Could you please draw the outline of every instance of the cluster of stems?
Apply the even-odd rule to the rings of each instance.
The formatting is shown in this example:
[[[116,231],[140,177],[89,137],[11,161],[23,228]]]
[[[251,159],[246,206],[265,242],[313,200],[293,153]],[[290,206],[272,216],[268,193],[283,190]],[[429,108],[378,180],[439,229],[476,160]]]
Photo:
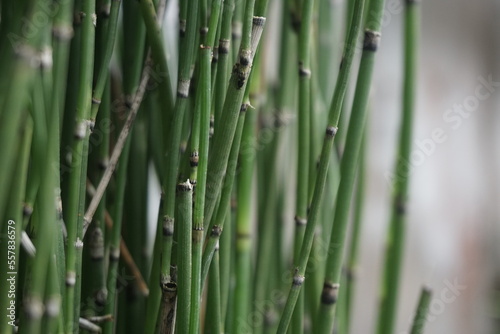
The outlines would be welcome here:
[[[7,0],[0,2],[0,246],[0,282],[0,309],[0,333],[261,333],[352,333],[356,271],[363,217],[369,99],[375,56],[380,40],[384,0],[350,0],[342,11],[338,1],[284,0],[268,11],[268,0],[187,0],[176,2],[179,16],[175,23],[164,20],[172,6],[165,0],[122,1],[118,0]],[[418,27],[417,1],[405,1],[405,74],[402,121],[378,329],[379,334],[393,333],[402,262],[408,175],[401,163],[409,159],[415,94]],[[423,289],[411,333],[421,333],[430,300],[429,289]],[[165,39],[165,32],[178,27],[178,39]],[[149,210],[153,198],[160,198],[157,210]],[[351,102],[347,87],[356,87]],[[342,134],[334,147],[337,133]]]

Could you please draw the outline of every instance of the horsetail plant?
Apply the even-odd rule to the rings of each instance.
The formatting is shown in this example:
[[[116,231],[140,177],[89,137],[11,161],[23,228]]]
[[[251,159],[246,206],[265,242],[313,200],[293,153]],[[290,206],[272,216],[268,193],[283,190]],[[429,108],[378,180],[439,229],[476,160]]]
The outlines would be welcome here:
[[[357,316],[353,295],[358,284],[350,280],[358,260],[363,211],[366,159],[363,152],[370,88],[382,21],[384,0],[318,1],[283,0],[269,8],[269,19],[279,24],[267,25],[268,0],[188,0],[169,3],[164,0],[123,1],[119,0],[1,0],[0,5],[0,258],[0,290],[0,324],[0,333],[234,333],[349,333]],[[400,173],[409,154],[416,73],[416,46],[418,15],[416,1],[407,0],[406,15],[404,104],[390,232],[377,333],[393,333],[403,251],[404,211],[408,190],[408,175]],[[411,333],[421,333],[430,301],[430,290],[423,289]],[[364,20],[364,39],[352,105],[346,91],[356,66],[356,46]],[[350,211],[354,217],[348,259],[343,260]],[[338,130],[345,133],[337,151],[333,150]],[[179,15],[172,23],[170,11],[177,6]],[[169,32],[178,27],[178,36],[172,40]],[[279,25],[279,42],[272,39]],[[348,273],[340,280],[344,263]],[[345,42],[340,27],[345,22]],[[356,188],[355,206],[350,199]]]
[[[360,28],[363,9],[364,5],[364,1],[356,0],[355,7],[347,41],[345,45],[341,66],[328,116],[328,121],[319,163],[314,192],[308,217],[308,221],[304,235],[300,253],[294,264],[296,266],[292,281],[292,285],[288,297],[280,322],[278,329],[278,333],[286,333],[304,280],[304,276],[312,245],[317,221],[317,217],[319,209],[319,203],[322,199],[325,186],[331,150],[336,132],[342,106],[354,56],[355,46]]]
[[[392,334],[394,330],[398,300],[398,296],[403,258],[406,220],[406,209],[408,193],[410,172],[407,166],[407,162],[410,158],[414,112],[415,108],[417,64],[417,48],[419,28],[419,1],[408,0],[405,4],[404,65],[404,79],[402,113],[401,126],[399,136],[399,144],[395,166],[395,176],[392,181],[393,185],[391,216],[387,239],[383,277],[377,334]]]

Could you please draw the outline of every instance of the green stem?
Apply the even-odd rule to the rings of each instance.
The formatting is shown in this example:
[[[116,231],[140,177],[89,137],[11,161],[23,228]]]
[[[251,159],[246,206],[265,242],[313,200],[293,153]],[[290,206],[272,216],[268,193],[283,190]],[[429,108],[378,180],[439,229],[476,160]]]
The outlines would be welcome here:
[[[107,24],[107,32],[104,44],[104,49],[100,55],[101,56],[95,82],[92,99],[92,104],[90,116],[90,120],[95,120],[100,105],[103,92],[109,75],[108,68],[113,53],[117,32],[117,27],[121,0],[112,0],[109,15],[109,20]]]
[[[317,218],[324,191],[332,146],[337,129],[338,122],[340,115],[354,56],[356,42],[359,33],[364,2],[363,0],[356,0],[356,2],[353,20],[346,43],[332,103],[330,108],[327,126],[317,173],[316,182],[308,219],[300,254],[295,264],[296,268],[288,298],[282,315],[278,329],[278,333],[286,333],[304,280],[304,276],[312,245],[317,224]]]
[[[367,105],[376,50],[380,39],[380,21],[370,20],[366,27],[362,55],[351,116],[347,133],[345,150],[341,162],[341,179],[338,192],[335,215],[329,244],[327,264],[319,314],[320,332],[325,333],[333,329],[335,310],[341,276],[345,241],[352,196],[363,136],[367,115]],[[374,0],[370,2],[369,12],[381,15],[383,7],[383,1]]]
[[[176,326],[176,333],[188,333],[189,329],[191,294],[192,253],[192,189],[192,185],[188,182],[178,184],[177,189],[178,213],[176,225],[178,232],[178,281],[178,292]]]
[[[66,318],[65,323],[65,330],[68,334],[74,331],[78,332],[78,317],[75,317],[75,313],[79,315],[80,302],[79,289],[81,282],[79,274],[81,270],[81,258],[83,242],[83,215],[85,195],[87,156],[89,133],[92,86],[94,56],[95,18],[95,0],[84,0],[82,4],[81,19],[82,23],[81,54],[79,89],[76,116],[76,122],[73,146],[73,151],[69,184],[68,209],[66,221],[67,227],[66,290],[65,311]]]
[[[117,279],[119,274],[118,267],[120,256],[120,249],[121,233],[123,221],[123,215],[125,188],[128,164],[128,157],[130,150],[131,140],[128,138],[123,151],[120,157],[118,169],[116,176],[116,188],[114,193],[115,203],[114,201],[113,220],[113,226],[110,234],[109,245],[109,259],[107,281],[107,301],[105,305],[105,314],[111,314],[116,317],[118,307],[117,303]],[[103,334],[114,334],[116,322],[106,322],[103,329]]]
[[[251,111],[247,110],[247,114],[243,131],[239,159],[239,163],[241,171],[238,177],[238,186],[237,191],[238,209],[236,215],[236,268],[235,298],[237,302],[233,317],[234,324],[233,325],[236,332],[243,332],[242,328],[247,326],[247,318],[250,312],[251,290],[250,291],[251,273],[251,247],[252,243],[251,230],[252,182],[255,158],[254,146],[256,111]]]
[[[247,0],[243,30],[243,36],[239,54],[238,61],[233,68],[221,116],[220,127],[217,128],[212,139],[212,147],[209,155],[207,177],[207,195],[204,212],[206,226],[210,222],[219,196],[223,178],[227,168],[229,154],[234,136],[239,113],[242,103],[248,79],[252,66],[253,58],[259,42],[265,22],[265,17],[253,17],[253,6],[256,0]]]
[[[419,301],[412,325],[411,330],[411,334],[424,334],[424,325],[425,327],[427,313],[428,313],[432,295],[432,291],[427,287],[423,287],[420,296]]]
[[[200,328],[201,288],[202,284],[201,279],[202,251],[204,236],[204,216],[207,170],[209,144],[211,101],[211,50],[214,43],[218,24],[221,4],[222,0],[213,0],[212,3],[210,21],[206,38],[206,45],[200,46],[200,84],[198,88],[197,103],[195,107],[199,115],[200,130],[199,155],[199,162],[196,185],[194,213],[193,218],[193,242],[192,285],[190,324],[190,333],[197,334]]]
[[[205,321],[205,333],[210,334],[218,334],[223,333],[222,328],[221,305],[221,297],[220,284],[221,286],[220,275],[219,250],[218,245],[215,250],[209,274],[208,282],[207,307],[207,311]]]
[[[27,121],[25,126],[20,143],[16,164],[17,167],[16,172],[12,180],[10,196],[6,214],[3,219],[7,222],[2,232],[2,246],[0,250],[0,255],[3,260],[0,267],[0,278],[2,282],[9,282],[9,284],[4,284],[0,285],[0,292],[3,298],[0,298],[0,309],[7,310],[12,317],[6,314],[0,318],[0,332],[5,333],[12,333],[14,329],[10,322],[15,320],[15,306],[13,312],[8,311],[10,300],[16,300],[14,296],[9,295],[9,290],[14,286],[16,290],[22,288],[17,284],[18,280],[15,274],[14,281],[6,274],[9,272],[19,272],[20,248],[20,244],[22,229],[22,202],[24,198],[26,183],[30,149],[30,145],[32,141],[33,126],[31,121]]]
[[[311,88],[310,47],[310,41],[312,25],[312,19],[314,4],[313,0],[303,1],[301,13],[301,18],[299,35],[298,52],[299,57],[298,61],[299,89],[298,118],[298,143],[296,199],[295,231],[294,248],[294,262],[298,259],[307,221],[308,193],[309,170],[310,158],[310,124],[311,118],[310,114]],[[298,334],[303,332],[304,304],[304,294],[300,292],[292,320],[292,331]]]
[[[345,316],[344,318],[345,334],[349,333],[349,330],[352,317],[351,315],[353,310],[354,293],[356,285],[359,245],[363,217],[365,192],[366,154],[365,156],[367,141],[366,129],[365,132],[360,153],[357,180],[357,185],[355,203],[353,223],[349,250],[347,262],[346,276],[347,286],[346,284],[345,303]]]
[[[402,118],[399,139],[399,146],[393,182],[393,192],[391,217],[387,241],[383,282],[381,294],[381,303],[378,321],[378,334],[393,334],[397,309],[401,270],[403,257],[406,219],[406,207],[410,172],[408,163],[410,159],[414,108],[415,110],[416,83],[417,47],[419,28],[419,7],[418,2],[410,0],[406,2],[405,17],[405,32],[404,43],[405,47],[404,70],[404,80]]]

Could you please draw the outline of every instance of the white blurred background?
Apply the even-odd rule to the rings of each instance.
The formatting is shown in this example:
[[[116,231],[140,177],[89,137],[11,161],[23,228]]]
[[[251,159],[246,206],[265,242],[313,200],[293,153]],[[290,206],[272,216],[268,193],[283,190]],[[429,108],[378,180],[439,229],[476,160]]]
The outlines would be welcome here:
[[[500,333],[498,325],[498,311],[494,314],[494,281],[500,283],[499,171],[500,164],[498,125],[499,120],[500,86],[474,109],[460,117],[448,111],[458,104],[470,103],[480,82],[479,77],[500,82],[499,50],[500,24],[500,2],[493,0],[468,1],[464,0],[448,0],[423,1],[422,6],[422,24],[420,48],[419,88],[414,137],[415,164],[411,180],[406,247],[398,321],[396,333],[405,333],[409,328],[421,286],[426,283],[435,292],[425,333],[431,334],[446,333],[466,334],[475,333]],[[368,185],[361,254],[359,279],[353,333],[372,333],[377,317],[377,293],[380,282],[385,237],[389,219],[390,191],[383,174],[393,169],[401,106],[403,15],[390,10],[390,4],[397,0],[386,0],[386,19],[375,70],[371,116],[369,130]],[[443,142],[431,149],[429,142],[435,129],[441,129]],[[457,294],[447,291],[447,282],[461,286]],[[416,144],[428,142],[427,154]],[[453,115],[455,119],[451,121],[444,119]]]

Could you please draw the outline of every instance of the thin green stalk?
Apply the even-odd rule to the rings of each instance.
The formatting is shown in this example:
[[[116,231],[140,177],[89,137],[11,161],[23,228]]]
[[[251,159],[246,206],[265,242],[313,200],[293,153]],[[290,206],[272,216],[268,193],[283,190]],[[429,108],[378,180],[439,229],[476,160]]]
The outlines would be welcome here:
[[[271,305],[266,305],[265,311],[260,307],[271,289],[272,274],[269,270],[270,261],[269,254],[273,254],[273,248],[281,245],[275,241],[280,238],[273,237],[280,233],[277,220],[278,202],[276,198],[279,178],[277,173],[280,169],[279,151],[286,125],[287,109],[294,100],[292,96],[295,82],[295,70],[296,63],[293,56],[297,49],[295,43],[294,35],[290,27],[290,18],[287,1],[283,1],[283,14],[281,30],[279,65],[279,84],[273,118],[274,136],[270,145],[268,156],[271,160],[266,160],[263,164],[265,179],[261,182],[266,192],[261,206],[262,218],[259,224],[255,282],[254,299],[255,307],[254,311],[265,312],[264,319],[272,319],[268,315],[275,313]],[[264,326],[254,326],[254,333],[258,333],[264,330],[270,330],[272,326],[269,321],[265,320]],[[280,252],[276,252],[275,260],[280,256]],[[280,268],[276,268],[280,276],[282,272]]]
[[[352,196],[363,136],[367,115],[367,105],[376,50],[380,39],[380,20],[369,20],[366,26],[362,55],[355,93],[353,106],[346,138],[346,144],[341,163],[341,179],[338,192],[334,221],[329,245],[325,279],[321,299],[320,311],[318,317],[321,334],[333,330],[336,303],[339,289],[342,269],[344,248]],[[369,12],[381,16],[383,8],[383,1],[376,0],[370,2]]]
[[[101,102],[102,95],[109,75],[108,68],[113,53],[117,32],[117,27],[121,0],[112,0],[110,9],[109,10],[109,18],[107,24],[107,28],[105,41],[99,45],[104,46],[104,50],[101,49],[99,66],[96,77],[95,83],[93,91],[91,112],[90,115],[90,119],[95,121]]]
[[[15,296],[9,294],[9,290],[14,286],[16,291],[22,288],[17,284],[19,275],[14,275],[14,279],[7,274],[11,272],[19,273],[20,248],[20,244],[22,229],[22,203],[25,191],[30,149],[30,145],[32,141],[33,126],[30,119],[28,120],[23,131],[18,152],[16,164],[16,172],[11,182],[11,192],[6,214],[3,219],[7,222],[1,234],[2,238],[0,253],[2,260],[0,267],[0,281],[9,283],[0,285],[0,292],[3,298],[0,298],[0,310],[7,310],[8,314],[4,314],[0,319],[0,332],[5,333],[12,333],[14,329],[10,322],[15,320],[15,305],[13,311],[10,310],[11,306],[9,305],[11,300],[15,301]]]
[[[410,334],[424,334],[424,328],[426,321],[427,313],[428,313],[432,295],[432,291],[426,287],[421,288],[421,292],[417,308],[412,325]]]
[[[256,0],[247,0],[243,30],[243,36],[239,54],[238,61],[233,68],[221,117],[220,125],[216,130],[212,139],[212,147],[209,155],[207,177],[207,195],[204,212],[206,226],[210,222],[220,191],[224,174],[227,168],[229,154],[235,131],[240,108],[241,107],[249,75],[252,67],[253,57],[257,48],[265,22],[265,17],[253,17],[253,6]]]
[[[211,152],[218,148],[217,155],[227,157],[222,159],[213,158],[212,154],[209,155],[207,177],[207,189],[205,207],[205,223],[209,223],[210,238],[204,252],[202,262],[202,282],[206,278],[217,240],[219,239],[222,228],[220,224],[224,224],[224,216],[216,213],[216,221],[213,220],[213,215],[216,203],[218,199],[218,194],[222,188],[222,193],[219,208],[225,207],[223,203],[229,203],[232,185],[232,181],[228,181],[228,176],[236,175],[234,173],[236,166],[232,166],[236,160],[233,160],[239,153],[240,138],[238,140],[240,121],[244,122],[246,111],[248,107],[248,103],[243,103],[240,107],[235,130],[231,141],[223,142],[213,142]],[[263,30],[265,19],[264,17],[254,17],[252,21],[252,29],[250,45],[249,49],[244,49],[243,55],[248,55],[253,61],[253,56],[256,50]],[[240,68],[241,64],[237,63],[234,68],[227,96],[232,99],[236,96],[228,94],[236,88],[236,92],[239,94],[243,87],[238,88],[233,86],[238,84],[236,76],[240,73],[245,75],[244,85],[246,90],[246,83],[249,73],[246,73],[251,69],[246,69],[242,73]],[[226,100],[224,114],[232,121],[233,115],[226,114],[225,112],[233,112],[232,105],[235,101],[229,102]],[[219,130],[223,130],[228,131],[227,127],[230,126],[227,122],[222,122]],[[223,170],[219,169],[212,170],[209,168],[215,164],[222,166]],[[225,152],[226,145],[231,145],[230,150],[230,154]],[[225,186],[221,187],[223,178]],[[214,234],[214,229],[220,230]],[[213,190],[215,186],[219,190]]]
[[[360,152],[357,180],[357,185],[355,203],[354,213],[347,264],[346,273],[346,281],[347,283],[345,291],[345,316],[344,318],[345,334],[349,333],[350,325],[352,316],[354,293],[356,285],[357,268],[358,264],[359,244],[363,217],[365,193],[366,157],[365,155],[367,142],[366,137],[366,129]]]
[[[125,226],[123,236],[133,258],[143,276],[146,277],[147,269],[149,266],[149,257],[144,251],[146,245],[148,224],[147,223],[148,185],[148,168],[149,158],[147,154],[147,120],[148,114],[143,111],[150,111],[150,106],[158,100],[154,96],[148,95],[145,102],[144,110],[139,114],[132,133],[130,153],[129,156],[126,195],[126,213]],[[146,298],[140,290],[137,284],[131,284],[126,286],[127,292],[124,297],[126,301],[121,307],[125,308],[124,316],[125,318],[123,322],[126,329],[133,333],[142,332],[146,313],[145,310]],[[132,271],[128,270],[127,273],[132,275]]]
[[[220,271],[221,317],[221,325],[224,331],[225,329],[225,325],[228,312],[228,308],[231,286],[231,270],[232,240],[231,207],[230,203],[226,202],[225,208],[220,209],[225,211],[225,216],[223,224],[225,232],[220,235],[220,248],[219,252],[220,264]]]
[[[360,29],[364,0],[356,0],[356,2],[353,20],[346,43],[332,103],[330,108],[327,126],[317,173],[316,183],[312,200],[307,224],[300,255],[295,264],[296,268],[288,298],[282,315],[278,329],[278,333],[286,333],[291,319],[294,308],[304,280],[304,276],[311,249],[315,231],[317,224],[317,218],[324,191],[332,146],[337,129],[338,122],[341,111],[354,56],[356,42]]]
[[[381,303],[378,321],[378,334],[392,334],[394,330],[395,320],[397,312],[398,296],[404,248],[406,217],[406,206],[408,194],[409,178],[408,162],[410,159],[414,108],[415,110],[417,58],[417,45],[419,33],[419,6],[417,1],[410,0],[406,1],[405,18],[404,57],[404,81],[402,115],[401,125],[399,137],[399,146],[393,182],[392,210],[385,255],[385,263],[381,295]]]
[[[148,41],[151,48],[152,57],[159,67],[158,69],[162,76],[162,80],[159,85],[161,93],[160,96],[163,113],[164,119],[163,117],[164,126],[167,126],[170,113],[172,112],[174,103],[172,92],[170,77],[165,50],[163,43],[163,39],[161,25],[157,18],[157,14],[152,0],[140,0],[142,15],[146,26]]]
[[[52,262],[55,248],[56,233],[59,221],[57,217],[55,189],[58,183],[57,179],[59,175],[53,167],[58,161],[58,153],[59,149],[58,140],[59,131],[58,110],[55,108],[47,108],[46,113],[47,138],[46,157],[42,163],[38,168],[41,176],[40,187],[37,195],[36,204],[36,208],[39,219],[36,226],[36,241],[35,239],[36,251],[35,258],[32,264],[31,278],[30,285],[24,296],[23,307],[24,311],[21,318],[19,333],[43,333],[47,331],[46,327],[47,323],[43,324],[42,319],[44,306],[49,312],[49,317],[58,317],[59,304],[60,298],[50,298],[46,301],[50,304],[42,304],[45,294],[47,279],[51,265],[51,261],[55,267],[55,262]],[[56,270],[52,266],[52,274],[56,277]],[[57,291],[49,291],[49,293],[57,293]]]
[[[57,333],[58,327],[62,322],[62,312],[60,312],[62,301],[61,291],[63,290],[58,277],[57,259],[56,258],[57,254],[55,253],[51,255],[49,260],[48,277],[46,284],[45,309],[46,323],[44,327],[44,333]],[[57,245],[55,243],[52,248],[55,250]]]
[[[121,234],[123,219],[125,188],[128,164],[128,158],[130,150],[131,140],[129,136],[126,143],[123,151],[120,157],[118,169],[116,176],[116,188],[114,194],[114,207],[112,216],[113,218],[113,226],[110,234],[109,243],[109,256],[107,282],[107,291],[108,291],[104,314],[112,314],[116,319],[117,310],[118,308],[116,303],[117,299],[117,287],[118,267],[120,256],[120,250]],[[103,334],[111,334],[115,332],[115,326],[116,322],[105,322],[103,329]]]
[[[209,274],[208,282],[207,305],[207,311],[205,319],[205,333],[210,334],[218,334],[223,333],[222,328],[221,303],[220,278],[219,248],[217,244],[214,254]]]
[[[60,111],[61,119],[60,118],[61,126],[60,155],[61,193],[63,198],[68,198],[70,190],[70,174],[73,164],[72,159],[76,112],[77,107],[78,89],[76,89],[79,85],[81,54],[80,52],[82,31],[81,18],[80,13],[83,0],[75,0],[72,12],[70,14],[70,24],[72,19],[72,25],[66,27],[69,29],[61,28],[66,38],[70,39],[70,46],[67,73],[67,77],[63,83],[66,88],[63,107]],[[62,203],[64,219],[65,221],[69,218],[67,217],[69,203],[65,199]]]
[[[338,47],[341,39],[340,37],[343,30],[342,23],[343,14],[341,9],[344,1],[337,0],[331,1],[319,1],[318,5],[319,9],[318,18],[318,32],[317,51],[316,56],[319,70],[317,75],[319,84],[318,86],[323,101],[326,105],[331,99],[333,90],[331,89],[335,83],[335,78],[339,69],[334,65],[338,63],[340,55],[340,48]]]
[[[177,281],[178,291],[176,326],[176,333],[188,333],[189,329],[191,294],[192,251],[192,185],[188,182],[178,184],[177,189],[177,214],[178,212],[176,225],[178,232],[178,259],[177,263],[178,267],[178,277]]]
[[[201,281],[204,282],[208,274],[214,252],[218,241],[224,228],[226,220],[231,221],[230,216],[227,211],[228,206],[230,206],[234,180],[236,175],[236,171],[238,158],[246,113],[248,106],[247,104],[243,104],[240,109],[240,113],[229,157],[228,169],[225,177],[220,200],[219,207],[210,224],[208,230],[211,234],[207,234],[207,243],[203,252]]]
[[[51,102],[51,108],[55,110],[54,119],[57,119],[58,129],[57,143],[58,149],[54,162],[53,168],[59,171],[62,165],[60,158],[61,135],[62,133],[61,128],[64,110],[64,104],[66,92],[66,85],[68,73],[70,42],[73,32],[72,25],[72,15],[73,3],[69,1],[59,2],[59,9],[53,21],[52,30],[53,61],[52,74],[53,82]],[[64,298],[65,255],[64,250],[64,238],[62,228],[63,224],[63,219],[62,206],[58,208],[58,224],[56,240],[56,264],[61,297]],[[61,203],[61,184],[62,172],[59,176],[56,180],[56,186],[58,193],[56,200]],[[58,317],[61,322],[63,317]]]
[[[37,31],[31,39],[19,38],[19,36],[24,36],[20,28],[13,33],[15,39],[16,35],[19,39],[12,45],[12,49],[6,47],[6,52],[10,53],[5,63],[10,65],[12,69],[11,75],[5,93],[0,94],[0,103],[2,103],[0,111],[0,147],[0,183],[0,217],[3,217],[7,198],[9,191],[9,180],[14,169],[15,157],[15,142],[17,138],[16,133],[20,127],[23,114],[23,110],[27,103],[34,71],[32,64],[39,62],[38,55],[34,47],[38,38],[39,32]],[[27,2],[25,19],[30,22],[38,5],[41,1],[32,0]],[[0,229],[6,223],[0,222]]]
[[[89,134],[93,68],[94,57],[95,17],[95,0],[84,0],[82,4],[81,18],[82,24],[80,75],[75,127],[70,178],[69,182],[68,209],[66,217],[67,231],[66,272],[65,329],[67,333],[78,331],[78,319],[74,314],[79,311],[80,304],[79,287],[81,283],[79,273],[81,269],[81,258],[83,242],[83,215],[85,196],[87,153]]]
[[[238,209],[236,213],[236,243],[235,247],[236,263],[236,275],[235,298],[237,302],[235,306],[233,317],[234,324],[233,325],[236,332],[243,332],[243,328],[248,327],[247,318],[250,312],[251,292],[251,250],[252,246],[251,227],[252,223],[251,218],[252,196],[252,180],[253,176],[255,155],[253,143],[255,135],[254,133],[255,129],[256,111],[251,111],[247,110],[247,114],[241,140],[241,145],[239,158],[240,172],[238,176],[237,200]],[[245,104],[249,104],[247,98]]]
[[[199,160],[195,196],[195,202],[193,218],[193,241],[192,286],[190,324],[190,333],[195,334],[199,333],[200,323],[201,295],[201,289],[202,285],[201,278],[202,252],[204,236],[204,215],[208,156],[209,148],[210,126],[211,100],[212,95],[211,90],[211,50],[214,45],[222,0],[213,0],[211,9],[210,22],[208,28],[205,44],[200,47],[200,82],[197,93],[198,103],[194,109],[198,111],[200,125]]]
[[[219,41],[217,67],[216,81],[213,100],[214,100],[214,126],[219,128],[219,121],[224,103],[227,88],[228,72],[230,60],[229,56],[231,36],[231,21],[233,14],[235,5],[234,4],[234,0],[225,0],[223,6],[222,18],[221,25],[221,29]]]
[[[188,107],[189,88],[191,79],[191,68],[195,45],[198,10],[198,1],[190,0],[188,4],[188,14],[186,30],[179,53],[179,60],[177,94],[172,120],[168,128],[170,129],[165,146],[167,148],[168,164],[164,164],[165,168],[162,187],[164,198],[161,211],[159,212],[157,234],[155,245],[153,263],[153,269],[151,273],[149,285],[151,289],[147,307],[146,333],[152,333],[154,330],[161,297],[160,284],[166,285],[170,280],[170,267],[174,225],[175,197],[174,196],[179,168],[179,150],[182,131],[182,124],[185,113]],[[158,277],[161,281],[158,285]]]
[[[105,305],[107,297],[106,278],[106,267],[104,259],[105,247],[104,243],[105,237],[105,219],[106,193],[104,193],[95,215],[95,221],[88,238],[88,250],[90,257],[90,265],[92,269],[87,271],[90,277],[83,277],[91,282],[91,294],[95,304],[95,307]],[[108,154],[110,137],[108,133],[109,130],[106,125],[110,116],[110,88],[108,83],[103,95],[100,111],[97,117],[95,136],[100,136],[101,141],[98,147],[96,162],[96,173],[93,184],[97,184],[102,177],[109,158]]]
[[[298,73],[299,77],[298,112],[298,143],[296,198],[294,253],[294,262],[298,259],[307,221],[307,211],[309,196],[308,190],[310,155],[310,129],[311,113],[310,108],[311,102],[311,79],[310,56],[310,39],[312,32],[312,20],[314,4],[313,0],[303,1],[301,13],[301,17],[298,46]],[[303,333],[304,303],[304,294],[300,292],[297,302],[292,320],[292,333]]]

